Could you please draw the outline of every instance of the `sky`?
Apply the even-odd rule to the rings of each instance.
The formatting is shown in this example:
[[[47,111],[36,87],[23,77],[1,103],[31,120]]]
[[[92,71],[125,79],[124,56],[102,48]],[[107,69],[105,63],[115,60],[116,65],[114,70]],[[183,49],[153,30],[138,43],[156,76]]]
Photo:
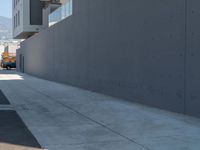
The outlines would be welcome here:
[[[11,18],[12,14],[12,0],[0,0],[0,16]]]

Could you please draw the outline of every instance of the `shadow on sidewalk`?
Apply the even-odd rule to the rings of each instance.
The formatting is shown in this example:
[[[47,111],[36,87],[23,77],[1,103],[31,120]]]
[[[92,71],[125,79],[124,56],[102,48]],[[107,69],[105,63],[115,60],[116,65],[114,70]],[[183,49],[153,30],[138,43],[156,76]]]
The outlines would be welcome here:
[[[32,134],[25,125],[21,119],[18,115],[14,110],[0,110],[0,149],[7,150],[32,150],[41,149],[41,147],[40,145]]]
[[[32,134],[19,116],[15,110],[10,109],[10,103],[7,98],[1,90],[0,91],[0,150],[41,150],[41,146]],[[23,80],[23,79],[20,75],[16,74],[9,74],[8,71],[4,72],[5,71],[0,71],[0,83],[2,79],[3,80]]]

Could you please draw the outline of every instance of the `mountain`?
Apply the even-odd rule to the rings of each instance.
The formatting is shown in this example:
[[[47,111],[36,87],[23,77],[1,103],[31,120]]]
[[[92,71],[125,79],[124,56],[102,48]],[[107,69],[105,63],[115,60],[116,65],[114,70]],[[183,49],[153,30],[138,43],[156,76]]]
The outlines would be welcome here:
[[[12,19],[0,16],[0,40],[5,39],[11,39],[12,37]]]

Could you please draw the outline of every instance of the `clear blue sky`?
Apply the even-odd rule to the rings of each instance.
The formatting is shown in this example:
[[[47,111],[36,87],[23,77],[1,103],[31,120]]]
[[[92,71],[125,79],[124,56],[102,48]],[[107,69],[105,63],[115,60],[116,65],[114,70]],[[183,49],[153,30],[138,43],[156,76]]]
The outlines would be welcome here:
[[[8,17],[11,18],[12,16],[12,0],[0,0],[0,16]]]

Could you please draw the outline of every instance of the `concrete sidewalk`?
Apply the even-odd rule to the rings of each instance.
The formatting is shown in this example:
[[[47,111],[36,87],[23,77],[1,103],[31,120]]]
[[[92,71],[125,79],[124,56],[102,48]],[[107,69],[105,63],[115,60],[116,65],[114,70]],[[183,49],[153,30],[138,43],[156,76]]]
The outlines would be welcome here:
[[[9,100],[13,107],[21,117],[32,133],[36,138],[43,148],[51,150],[200,150],[200,120],[194,118],[140,105],[123,100],[99,94],[73,87],[52,82],[40,79],[24,74],[20,74],[13,71],[0,71],[0,88]]]

